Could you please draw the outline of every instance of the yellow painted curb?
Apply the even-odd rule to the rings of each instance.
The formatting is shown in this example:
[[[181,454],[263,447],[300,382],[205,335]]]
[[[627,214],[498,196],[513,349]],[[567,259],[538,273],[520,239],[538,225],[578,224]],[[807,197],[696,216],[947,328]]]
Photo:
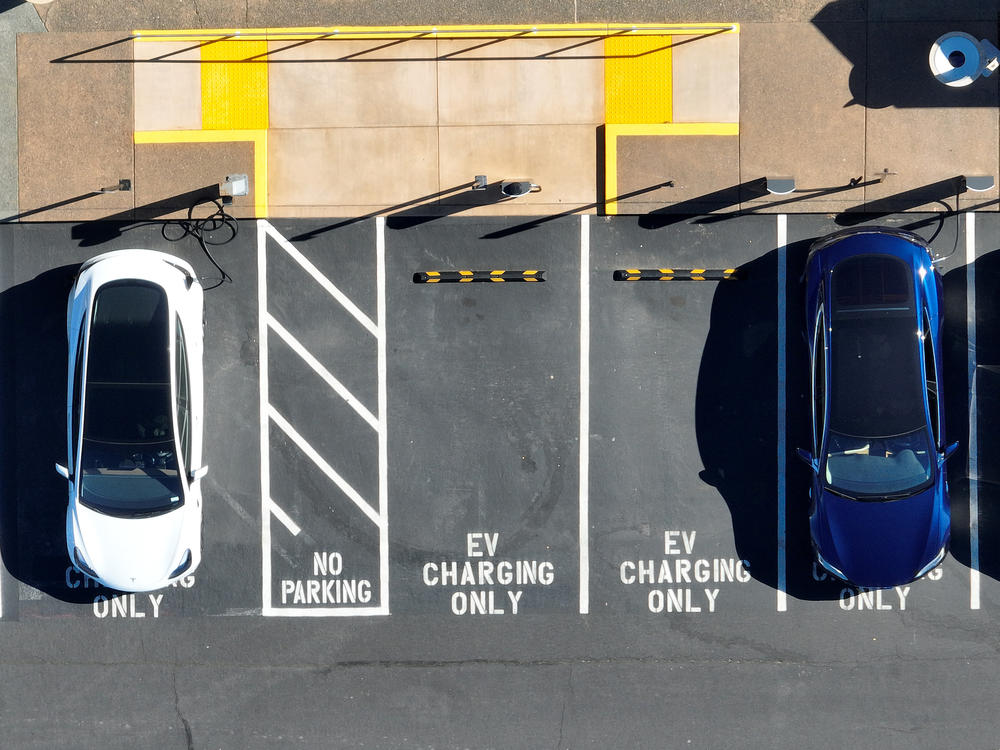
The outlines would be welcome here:
[[[386,39],[428,38],[451,39],[526,37],[596,37],[618,35],[664,35],[718,33],[739,33],[739,23],[628,24],[580,23],[567,24],[452,25],[405,26],[361,26],[230,29],[144,30],[134,30],[133,34],[137,41],[177,41],[192,42],[225,39],[264,39],[268,40],[349,39],[379,38]]]

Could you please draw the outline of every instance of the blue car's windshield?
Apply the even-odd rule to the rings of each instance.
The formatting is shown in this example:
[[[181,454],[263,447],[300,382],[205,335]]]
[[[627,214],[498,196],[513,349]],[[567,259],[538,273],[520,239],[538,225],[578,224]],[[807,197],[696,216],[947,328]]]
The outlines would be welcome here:
[[[825,479],[828,486],[835,491],[860,500],[885,500],[908,496],[929,486],[933,475],[934,457],[926,429],[919,429],[909,433],[893,437],[867,438],[843,435],[835,432],[829,433],[825,466]]]

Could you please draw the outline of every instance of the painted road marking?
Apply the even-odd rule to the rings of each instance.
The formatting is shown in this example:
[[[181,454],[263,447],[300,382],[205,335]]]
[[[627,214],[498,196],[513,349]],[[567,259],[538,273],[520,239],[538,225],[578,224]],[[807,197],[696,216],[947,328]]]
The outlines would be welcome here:
[[[589,408],[590,400],[590,217],[586,213],[580,216],[581,221],[580,232],[581,262],[580,281],[580,391],[579,470],[579,614],[589,614],[589,450],[590,430]]]
[[[308,259],[289,242],[268,224],[268,233],[290,257],[294,260],[325,290],[372,335],[378,338],[379,334],[379,327],[331,281],[316,268]]]
[[[782,612],[787,611],[786,580],[786,457],[786,367],[787,309],[787,216],[780,213],[777,217],[777,323],[778,351],[777,374],[777,427],[778,431],[777,450],[777,525],[777,611]]]
[[[268,413],[270,418],[323,473],[341,489],[364,514],[378,526],[381,526],[381,517],[368,501],[327,462],[273,406],[269,406]]]
[[[967,299],[968,385],[970,393],[969,407],[968,465],[969,487],[970,560],[970,610],[980,610],[979,510],[978,484],[979,480],[978,465],[977,374],[976,339],[976,282],[975,213],[970,211],[966,215],[966,273]]]
[[[231,38],[288,41],[319,41],[353,39],[477,39],[585,37],[597,38],[624,35],[653,35],[658,36],[674,34],[690,35],[718,33],[739,33],[739,23],[630,24],[622,23],[573,23],[566,24],[442,25],[418,26],[360,26],[233,29],[133,30],[135,41],[205,42]]]
[[[266,246],[268,222],[258,219],[257,234],[258,323],[259,412],[260,440],[261,501],[262,505],[261,522],[262,546],[262,615],[273,614],[272,602],[271,537],[270,515],[272,511],[270,471],[270,419],[268,413],[269,396],[268,365],[269,359],[268,346],[266,264]]]
[[[269,511],[280,521],[293,536],[297,536],[301,533],[301,529],[282,508],[275,503],[272,499],[268,499],[268,505]]]
[[[258,294],[260,387],[262,522],[262,615],[321,616],[384,615],[389,613],[388,562],[388,477],[386,416],[387,412],[387,363],[385,280],[385,219],[379,217],[376,221],[376,284],[378,325],[373,321],[266,220],[258,220]],[[355,581],[331,577],[303,581],[281,580],[282,605],[273,604],[271,516],[275,517],[296,537],[302,529],[271,497],[270,459],[270,440],[272,423],[374,523],[379,532],[379,605],[364,606],[370,599],[367,580]],[[267,238],[272,239],[367,331],[377,338],[378,416],[374,415],[287,330],[267,310]],[[375,430],[378,437],[378,509],[374,506],[335,470],[270,402],[268,375],[269,357],[268,338],[272,331],[279,337]],[[363,598],[341,598],[347,584],[356,584],[366,592]],[[336,604],[341,606],[296,606],[296,604]],[[343,602],[361,602],[360,606],[343,606]],[[315,555],[327,554],[319,549]],[[291,597],[292,605],[285,603]]]
[[[285,328],[272,315],[267,314],[267,323],[269,328],[275,332],[314,372],[371,426],[374,430],[379,431],[380,427],[378,419],[331,373]]]
[[[389,561],[388,516],[388,441],[387,420],[388,416],[387,399],[387,332],[386,287],[385,238],[386,218],[380,215],[376,220],[376,312],[378,320],[377,361],[379,426],[378,437],[378,489],[380,520],[379,527],[380,603],[385,614],[389,614]]]

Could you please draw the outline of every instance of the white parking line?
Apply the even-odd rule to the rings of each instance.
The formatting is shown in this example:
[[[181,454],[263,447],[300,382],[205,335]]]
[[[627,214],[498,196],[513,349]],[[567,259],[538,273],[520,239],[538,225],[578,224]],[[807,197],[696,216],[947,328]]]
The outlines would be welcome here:
[[[387,316],[386,312],[385,217],[376,217],[376,284],[377,290],[378,346],[377,359],[379,429],[378,430],[378,489],[380,522],[379,528],[380,559],[380,613],[388,613],[389,609],[388,469],[387,400]]]
[[[328,386],[338,394],[350,406],[376,431],[380,431],[380,424],[378,419],[334,376],[289,332],[269,313],[266,320],[269,326],[299,357],[303,359],[310,368],[326,382]]]
[[[322,472],[347,495],[362,512],[380,528],[383,523],[381,515],[331,466],[320,455],[273,406],[269,405],[268,414],[273,421]]]
[[[580,238],[580,261],[581,265],[580,278],[580,412],[579,445],[579,614],[589,614],[589,438],[590,362],[590,291],[589,287],[590,261],[589,215],[583,213],[581,217]]]
[[[969,211],[966,215],[966,262],[968,365],[969,409],[968,463],[969,487],[970,559],[970,610],[980,610],[980,592],[978,462],[977,382],[976,333],[976,289],[975,265],[976,259],[975,238],[975,213]]]
[[[293,259],[323,287],[350,314],[374,336],[378,337],[378,330],[376,324],[300,252],[268,223],[264,220],[259,220],[258,225],[281,246],[284,251]]]
[[[787,611],[786,580],[786,403],[786,376],[787,302],[786,298],[787,286],[787,216],[780,213],[777,217],[777,335],[778,339],[777,390],[777,427],[778,431],[777,448],[777,524],[777,611],[782,612]]]
[[[269,499],[269,511],[284,525],[293,536],[298,536],[302,529],[290,518],[290,516],[271,499]]]
[[[259,411],[260,437],[260,453],[259,460],[261,477],[262,591],[262,614],[267,615],[273,613],[271,593],[271,540],[270,517],[270,461],[268,401],[269,403],[268,380],[268,335],[266,301],[267,297],[266,274],[266,245],[269,223],[264,220],[257,220],[257,232],[258,322]]]

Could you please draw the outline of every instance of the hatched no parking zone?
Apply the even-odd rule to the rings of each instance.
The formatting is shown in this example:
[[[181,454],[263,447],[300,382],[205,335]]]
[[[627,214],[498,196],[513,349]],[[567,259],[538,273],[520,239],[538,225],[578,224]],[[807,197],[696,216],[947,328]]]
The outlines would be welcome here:
[[[311,259],[265,220],[258,221],[258,270],[262,518],[262,611],[263,615],[316,616],[371,615],[388,614],[387,469],[384,219],[376,220],[374,318],[371,300],[352,300],[329,257]],[[361,379],[350,380],[337,366],[346,357],[371,365]]]

